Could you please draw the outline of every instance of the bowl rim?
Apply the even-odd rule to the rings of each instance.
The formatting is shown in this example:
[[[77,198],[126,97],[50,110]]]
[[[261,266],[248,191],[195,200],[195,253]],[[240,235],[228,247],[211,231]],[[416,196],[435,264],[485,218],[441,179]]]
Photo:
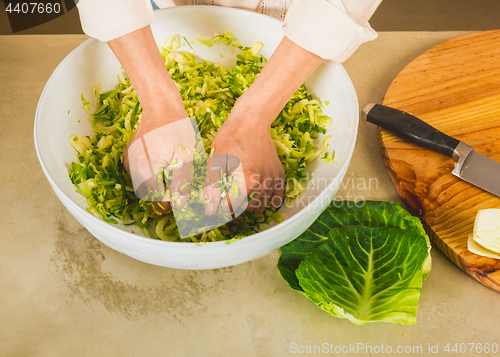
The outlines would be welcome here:
[[[98,40],[94,38],[89,38],[82,43],[69,53],[58,65],[54,70],[45,85],[38,102],[35,114],[34,127],[34,142],[37,156],[43,171],[52,188],[58,197],[64,197],[67,204],[80,212],[87,218],[99,225],[103,225],[107,228],[119,234],[123,234],[130,239],[137,239],[146,243],[178,247],[183,246],[187,248],[203,246],[219,246],[226,245],[228,240],[212,242],[174,242],[159,240],[141,236],[121,229],[116,226],[106,222],[88,211],[72,199],[58,186],[46,167],[42,157],[38,139],[41,107],[47,94],[46,93],[59,69],[68,61],[74,57],[85,47]],[[254,16],[263,17],[283,23],[281,21],[266,15],[247,10],[234,8],[205,5],[197,6],[179,6],[155,10],[155,12],[161,11],[163,12],[168,11],[172,12],[181,11],[198,11],[203,8],[216,12],[240,12]],[[359,104],[356,92],[353,84],[345,68],[340,63],[334,62],[339,66],[340,70],[348,79],[347,83],[351,90],[356,108],[353,127],[353,134],[354,140],[351,141],[347,153],[347,158],[352,158],[357,138],[359,123]],[[335,185],[338,177],[343,178],[349,166],[350,159],[343,162],[338,173],[326,187],[310,202],[302,209],[292,216],[298,218],[310,210],[324,197],[325,193]],[[271,227],[265,230],[240,239],[235,240],[231,245],[243,241],[250,244],[261,239],[265,239],[268,234],[279,230],[288,221],[286,220]]]

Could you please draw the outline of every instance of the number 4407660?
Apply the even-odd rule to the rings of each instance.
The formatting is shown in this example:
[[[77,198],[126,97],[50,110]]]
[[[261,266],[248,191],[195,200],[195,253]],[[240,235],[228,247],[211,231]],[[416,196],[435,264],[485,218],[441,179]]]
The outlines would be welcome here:
[[[473,353],[471,352],[480,353],[496,353],[499,351],[499,347],[497,343],[491,343],[493,344],[485,343],[484,344],[478,343],[456,343],[453,345],[449,343],[444,347],[444,351],[450,353]]]
[[[10,2],[6,8],[6,12],[11,13],[36,13],[40,14],[47,13],[47,14],[54,13],[61,13],[61,7],[60,3],[56,2],[52,4],[53,3],[47,3],[24,2],[20,3],[17,3],[14,8]]]

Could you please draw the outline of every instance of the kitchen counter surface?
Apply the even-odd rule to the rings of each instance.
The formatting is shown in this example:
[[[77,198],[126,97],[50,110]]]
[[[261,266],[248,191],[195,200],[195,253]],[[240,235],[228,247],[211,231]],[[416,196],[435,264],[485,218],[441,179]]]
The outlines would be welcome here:
[[[0,173],[2,230],[0,245],[0,356],[278,356],[297,355],[298,347],[329,345],[344,347],[342,354],[367,355],[362,348],[355,353],[352,347],[358,344],[368,345],[375,355],[386,355],[379,349],[391,346],[394,354],[399,345],[405,349],[422,346],[405,355],[439,355],[484,356],[489,354],[475,351],[463,353],[445,353],[446,344],[465,343],[499,343],[500,295],[482,285],[464,273],[434,247],[432,251],[433,269],[424,283],[418,311],[417,324],[412,326],[378,323],[356,326],[348,321],[332,317],[304,297],[289,288],[276,267],[279,256],[278,250],[260,259],[233,267],[206,271],[183,271],[153,266],[134,260],[103,245],[89,234],[70,214],[57,199],[43,173],[36,156],[33,139],[33,124],[37,102],[48,78],[61,60],[88,37],[82,35],[56,35],[52,36],[0,36],[0,161],[2,169]],[[412,60],[426,50],[446,40],[466,34],[462,32],[382,32],[377,40],[363,45],[344,65],[355,86],[361,108],[369,102],[380,102],[392,79]],[[344,199],[400,200],[385,168],[379,150],[375,126],[360,122],[358,141],[349,171],[337,196]]]

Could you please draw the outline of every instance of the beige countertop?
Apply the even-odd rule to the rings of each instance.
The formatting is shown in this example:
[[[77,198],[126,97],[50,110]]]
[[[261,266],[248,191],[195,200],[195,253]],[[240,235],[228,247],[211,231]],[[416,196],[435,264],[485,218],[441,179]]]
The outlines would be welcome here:
[[[422,353],[413,352],[405,355],[438,355],[483,356],[496,354],[470,353],[446,353],[443,348],[450,342],[450,350],[455,343],[500,343],[500,295],[482,285],[464,273],[435,248],[432,250],[433,268],[423,285],[416,325],[410,326],[378,323],[356,326],[348,321],[332,317],[304,297],[290,289],[277,271],[278,251],[260,259],[233,267],[206,271],[183,271],[153,266],[132,259],[105,246],[95,239],[72,217],[55,196],[39,165],[33,142],[33,122],[38,99],[49,76],[63,58],[87,37],[82,35],[57,35],[53,36],[0,36],[0,162],[1,216],[0,262],[0,356],[280,356],[295,355],[293,347],[327,344],[335,346],[366,344],[372,347],[422,346]],[[370,102],[380,102],[392,79],[413,59],[426,50],[446,40],[465,34],[461,32],[381,32],[378,39],[362,46],[345,65],[358,94],[360,108]],[[361,198],[378,200],[401,201],[385,169],[379,150],[375,126],[360,122],[359,138],[350,168],[338,196],[346,199]],[[359,178],[376,178],[371,187],[358,186]],[[440,353],[429,353],[429,346],[437,345]]]

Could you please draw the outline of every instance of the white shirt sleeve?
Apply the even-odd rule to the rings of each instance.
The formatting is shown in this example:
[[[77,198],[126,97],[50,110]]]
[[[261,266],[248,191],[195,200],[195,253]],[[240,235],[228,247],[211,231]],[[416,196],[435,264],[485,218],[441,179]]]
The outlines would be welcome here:
[[[284,34],[295,43],[309,51],[323,58],[341,62],[345,61],[362,43],[375,39],[377,35],[367,22],[382,0],[295,0],[287,12],[284,23]],[[153,22],[153,10],[150,0],[80,0],[77,4],[83,29],[85,33],[102,41],[109,41],[126,34],[147,26]],[[217,4],[221,5],[254,8],[257,0],[216,0]],[[183,4],[189,2],[180,0],[156,0],[155,3],[162,8]]]
[[[109,41],[126,34],[147,26],[153,22],[153,9],[150,0],[79,0],[77,6],[79,11],[82,28],[86,34],[101,41]]]
[[[285,36],[303,48],[325,59],[342,62],[349,58],[362,43],[375,39],[377,35],[367,22],[382,0],[295,0],[289,10],[285,18],[283,27]]]

